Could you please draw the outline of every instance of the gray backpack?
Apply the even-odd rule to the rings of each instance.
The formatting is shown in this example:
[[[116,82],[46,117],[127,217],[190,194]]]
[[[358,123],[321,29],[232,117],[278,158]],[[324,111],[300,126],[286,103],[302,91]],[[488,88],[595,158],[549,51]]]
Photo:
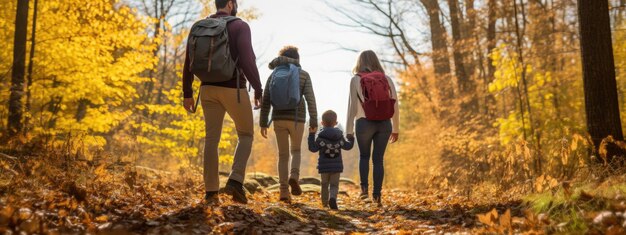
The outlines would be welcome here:
[[[190,58],[190,65],[189,70],[203,82],[212,83],[228,81],[235,77],[237,70],[236,66],[237,62],[232,59],[229,47],[229,40],[227,27],[227,23],[238,19],[237,17],[227,16],[228,17],[208,18],[198,21],[192,27],[188,39],[188,50]]]

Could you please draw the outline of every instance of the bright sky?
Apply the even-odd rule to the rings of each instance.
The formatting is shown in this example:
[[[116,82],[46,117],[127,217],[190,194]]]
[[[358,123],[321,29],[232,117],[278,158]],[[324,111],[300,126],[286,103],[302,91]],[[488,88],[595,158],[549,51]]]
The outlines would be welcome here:
[[[255,7],[261,16],[250,23],[254,49],[256,54],[263,85],[272,71],[267,66],[270,61],[277,56],[279,50],[285,45],[293,45],[299,47],[301,64],[311,76],[317,103],[317,107],[319,115],[326,110],[331,109],[338,113],[339,123],[345,125],[346,113],[348,102],[349,82],[352,75],[351,71],[355,63],[358,53],[339,48],[343,46],[351,49],[362,50],[371,49],[376,51],[384,47],[382,38],[375,36],[356,32],[328,21],[328,17],[335,18],[342,18],[341,14],[334,11],[321,0],[248,0],[240,1],[240,8]],[[338,0],[333,4],[348,5],[350,1]]]

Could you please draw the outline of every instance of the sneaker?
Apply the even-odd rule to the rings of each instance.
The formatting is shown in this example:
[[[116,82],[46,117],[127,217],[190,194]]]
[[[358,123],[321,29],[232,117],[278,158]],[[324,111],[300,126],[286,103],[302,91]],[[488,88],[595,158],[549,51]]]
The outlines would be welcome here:
[[[329,202],[328,202],[330,209],[334,210],[338,210],[337,201],[335,198],[330,198]]]
[[[224,192],[232,196],[233,201],[244,204],[247,204],[248,200],[247,200],[245,191],[242,184],[241,183],[231,179],[229,179],[226,184],[225,189],[224,187]]]
[[[288,182],[291,188],[291,194],[297,196],[302,194],[302,191],[300,186],[297,180],[295,179],[289,179],[289,181]]]
[[[205,195],[205,203],[208,205],[218,205],[221,203],[219,199],[218,194],[217,192],[211,192],[207,191]]]

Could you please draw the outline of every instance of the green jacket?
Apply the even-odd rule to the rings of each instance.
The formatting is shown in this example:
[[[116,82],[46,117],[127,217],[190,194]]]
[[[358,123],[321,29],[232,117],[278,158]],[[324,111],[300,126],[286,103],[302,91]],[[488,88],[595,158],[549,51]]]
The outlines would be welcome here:
[[[308,108],[309,118],[309,126],[314,128],[318,126],[316,105],[314,92],[310,77],[308,73],[301,69],[300,72],[300,86],[303,97],[300,102],[296,122],[306,122],[306,113]],[[269,86],[270,86],[272,77],[271,74],[266,83],[261,107],[260,126],[263,127],[269,127],[269,119],[268,119],[271,107],[270,92]],[[296,110],[280,110],[282,111],[272,110],[272,120],[287,120],[294,121]],[[282,56],[276,58],[269,64],[269,68],[272,70],[281,65],[290,63],[301,67],[298,60]],[[306,100],[306,106],[304,105]]]

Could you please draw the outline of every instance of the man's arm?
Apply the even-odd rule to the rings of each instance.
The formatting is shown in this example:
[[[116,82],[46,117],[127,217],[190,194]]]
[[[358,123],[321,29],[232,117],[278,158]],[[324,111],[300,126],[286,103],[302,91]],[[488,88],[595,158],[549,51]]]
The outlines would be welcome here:
[[[248,81],[255,91],[255,99],[260,100],[262,97],[262,91],[263,91],[259,73],[256,64],[256,57],[253,50],[251,40],[251,33],[249,25],[241,20],[240,34],[236,40],[236,44],[239,52],[239,61],[238,59],[239,66],[243,71]]]
[[[263,97],[261,106],[260,119],[260,127],[265,128],[269,127],[269,115],[271,107],[271,101],[270,97],[269,88],[271,80],[271,74],[270,76],[267,80],[265,87],[265,92],[263,93]]]
[[[189,49],[188,51],[189,44],[189,40],[188,40],[187,44],[187,49],[185,52],[185,57],[183,69],[183,74],[182,72],[183,78],[182,84],[183,90],[183,94],[184,98],[193,98],[193,91],[192,86],[194,78],[194,76],[190,71],[190,66]]]

